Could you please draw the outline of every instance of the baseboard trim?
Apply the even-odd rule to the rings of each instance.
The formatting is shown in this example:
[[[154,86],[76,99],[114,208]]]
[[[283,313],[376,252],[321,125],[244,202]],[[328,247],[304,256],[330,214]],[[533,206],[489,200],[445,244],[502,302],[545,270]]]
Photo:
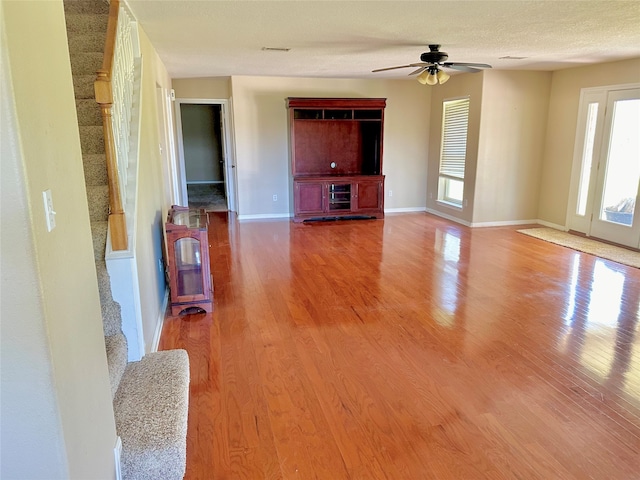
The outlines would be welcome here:
[[[168,305],[169,297],[169,289],[165,288],[164,296],[160,312],[159,313],[157,321],[152,344],[151,348],[151,352],[157,352],[164,322]]]
[[[459,218],[455,217],[439,211],[428,208],[426,208],[425,211],[430,214],[461,224],[468,227],[471,227],[471,224],[468,222]]]
[[[242,215],[238,215],[238,221],[255,220],[262,220],[291,218],[291,214],[288,213],[284,214],[264,214]]]
[[[567,232],[569,229],[568,227],[550,222],[545,221],[538,218],[537,222],[541,225],[558,230]]]
[[[485,222],[481,222],[471,223],[470,227],[495,227],[508,226],[525,225],[538,224],[539,221],[536,218],[531,220],[521,220],[505,221]]]
[[[399,208],[385,208],[384,211],[385,214],[394,213],[407,213],[426,212],[425,207],[403,207]]]

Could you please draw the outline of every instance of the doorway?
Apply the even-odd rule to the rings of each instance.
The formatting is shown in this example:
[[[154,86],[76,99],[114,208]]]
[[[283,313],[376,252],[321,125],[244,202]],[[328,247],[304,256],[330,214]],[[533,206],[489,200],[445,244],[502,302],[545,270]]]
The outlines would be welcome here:
[[[194,208],[202,208],[208,211],[236,211],[235,182],[235,169],[228,136],[228,105],[226,100],[206,100],[176,99],[176,118],[180,159],[181,204]]]
[[[636,248],[640,248],[640,212],[636,207],[640,194],[640,87],[587,89],[582,92],[574,160],[574,168],[569,208],[568,223],[569,228],[587,235]]]

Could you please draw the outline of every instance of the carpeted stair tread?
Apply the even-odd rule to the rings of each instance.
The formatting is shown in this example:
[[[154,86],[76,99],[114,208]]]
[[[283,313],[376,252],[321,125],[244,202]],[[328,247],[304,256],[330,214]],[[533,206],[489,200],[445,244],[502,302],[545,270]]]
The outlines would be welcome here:
[[[83,154],[104,154],[105,150],[103,128],[102,126],[79,126],[81,145],[81,150]]]
[[[102,127],[102,117],[99,105],[96,103],[95,99],[76,99],[76,107],[79,126],[98,126]]]
[[[86,75],[93,74],[95,80],[95,74],[102,66],[104,54],[100,52],[79,52],[75,53],[70,53],[70,57],[72,72],[73,75]]]
[[[110,381],[112,393],[112,400],[114,399],[122,377],[127,365],[128,360],[127,343],[126,338],[122,332],[120,332],[114,335],[105,336],[105,344]]]
[[[64,9],[65,15],[72,14],[108,14],[109,10],[109,3],[105,0],[64,0]]]
[[[76,75],[74,73],[73,78],[74,94],[76,99],[95,99],[94,82],[96,78],[95,72],[94,74]]]
[[[105,34],[101,32],[96,33],[69,34],[68,39],[69,50],[75,52],[100,52],[104,50]]]
[[[89,154],[87,155],[83,155],[83,163],[85,180],[86,186],[104,185],[108,185],[108,179],[106,165],[106,156],[103,154]]]
[[[148,480],[176,480],[184,478],[186,463],[186,438],[188,407],[189,377],[189,360],[185,350],[171,350],[147,354],[141,361],[129,363],[122,377],[114,402],[114,409],[117,434],[122,438],[122,467],[123,479]]]
[[[110,280],[105,260],[104,259],[100,260],[96,260],[96,270],[98,283],[98,287],[100,295],[100,301],[102,305],[108,300],[112,299],[112,296]],[[116,333],[110,333],[111,336]]]
[[[94,252],[94,259],[98,261],[104,260],[105,256],[106,242],[108,230],[108,221],[97,221],[95,222],[91,222],[90,226],[91,226],[93,244]]]
[[[108,14],[82,13],[70,13],[65,15],[67,35],[69,36],[82,35],[96,33],[106,33],[108,21]]]
[[[86,188],[89,207],[90,222],[100,221],[104,221],[108,219],[109,207],[108,188],[107,184],[106,185],[88,186]]]
[[[104,303],[101,303],[101,310],[102,314],[103,328],[105,335],[114,335],[121,331],[122,322],[121,317],[121,308],[119,303],[110,298],[111,299],[106,299]]]

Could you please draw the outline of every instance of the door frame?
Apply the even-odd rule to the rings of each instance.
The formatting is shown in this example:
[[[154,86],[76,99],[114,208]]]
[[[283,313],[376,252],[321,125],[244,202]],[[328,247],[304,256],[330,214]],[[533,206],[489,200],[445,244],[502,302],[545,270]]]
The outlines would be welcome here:
[[[224,164],[223,170],[225,179],[225,192],[227,200],[228,211],[237,212],[237,189],[236,166],[235,157],[231,135],[232,115],[229,100],[225,99],[181,98],[175,98],[175,105],[176,133],[178,143],[178,166],[177,171],[178,177],[177,182],[180,186],[180,196],[181,206],[188,206],[188,199],[186,181],[186,168],[184,154],[184,144],[182,131],[181,104],[220,105],[221,109],[222,148],[223,152]]]
[[[174,132],[175,128],[172,104],[172,90],[156,84],[156,90],[158,106],[162,120],[160,127],[161,142],[160,146],[163,163],[163,172],[166,191],[165,192],[165,199],[169,201],[169,205],[174,204],[179,204],[180,200],[180,187],[178,181],[177,163]]]
[[[592,224],[590,217],[593,209],[597,172],[592,171],[590,176],[589,195],[585,216],[578,215],[577,210],[582,170],[587,110],[590,98],[601,102],[602,108],[597,115],[600,123],[596,125],[597,130],[593,150],[594,161],[600,158],[606,133],[602,131],[605,127],[604,123],[609,93],[619,91],[636,89],[640,88],[640,83],[609,85],[597,87],[581,88],[580,96],[571,174],[571,180],[567,205],[566,218],[566,228],[591,236]],[[638,244],[633,246],[638,248]]]

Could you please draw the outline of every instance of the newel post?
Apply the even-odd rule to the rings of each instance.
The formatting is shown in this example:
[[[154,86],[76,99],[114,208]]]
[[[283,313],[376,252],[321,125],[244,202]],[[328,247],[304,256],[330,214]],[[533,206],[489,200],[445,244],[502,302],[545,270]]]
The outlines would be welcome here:
[[[126,219],[122,202],[119,177],[115,143],[112,126],[112,116],[111,112],[113,101],[112,90],[108,72],[99,69],[94,86],[96,101],[100,106],[103,123],[103,128],[105,148],[109,195],[109,215],[108,219],[111,235],[111,244],[114,251],[127,249],[128,244],[126,226]]]

